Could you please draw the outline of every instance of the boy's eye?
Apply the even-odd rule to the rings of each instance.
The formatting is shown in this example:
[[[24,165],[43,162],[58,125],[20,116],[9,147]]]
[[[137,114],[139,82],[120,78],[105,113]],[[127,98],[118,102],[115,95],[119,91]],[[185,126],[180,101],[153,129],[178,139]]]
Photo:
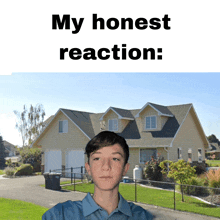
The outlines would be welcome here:
[[[121,160],[117,158],[113,158],[114,161],[119,161]]]
[[[99,160],[101,158],[95,158],[92,160]]]

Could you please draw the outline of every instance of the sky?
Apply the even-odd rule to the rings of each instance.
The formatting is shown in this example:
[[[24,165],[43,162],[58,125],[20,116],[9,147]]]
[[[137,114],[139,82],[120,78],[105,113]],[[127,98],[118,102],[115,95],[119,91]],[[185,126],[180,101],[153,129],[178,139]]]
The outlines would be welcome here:
[[[113,73],[13,73],[7,76],[0,76],[0,135],[7,141],[15,145],[22,146],[22,139],[15,127],[17,118],[13,112],[15,110],[21,112],[25,104],[28,108],[31,105],[43,104],[46,114],[45,119],[54,114],[61,108],[98,113],[105,112],[110,106],[115,107],[129,109],[140,109],[148,102],[166,106],[192,103],[198,116],[206,136],[213,134],[220,140],[220,73],[123,73],[118,73]]]

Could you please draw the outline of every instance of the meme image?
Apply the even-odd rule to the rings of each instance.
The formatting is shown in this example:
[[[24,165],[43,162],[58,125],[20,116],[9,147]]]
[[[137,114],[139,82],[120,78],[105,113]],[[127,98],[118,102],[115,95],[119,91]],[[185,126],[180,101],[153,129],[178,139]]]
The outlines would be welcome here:
[[[67,0],[63,1],[51,0],[44,1],[11,0],[2,2],[0,9],[1,36],[0,45],[0,208],[0,220],[211,220],[220,219],[220,110],[219,23],[220,19],[219,0],[187,0],[183,1],[167,0],[152,1],[148,0],[113,0],[109,1],[97,0]]]

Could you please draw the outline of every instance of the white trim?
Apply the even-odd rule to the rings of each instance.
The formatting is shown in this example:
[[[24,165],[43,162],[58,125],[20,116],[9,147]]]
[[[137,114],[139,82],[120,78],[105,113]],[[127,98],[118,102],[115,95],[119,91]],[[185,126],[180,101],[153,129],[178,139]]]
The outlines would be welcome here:
[[[99,120],[103,120],[104,116],[111,110],[118,115],[118,118],[121,119],[134,120],[133,118],[122,117],[118,112],[113,109],[113,107],[109,107],[102,116]]]
[[[145,126],[144,130],[149,131],[150,130],[154,130],[155,129],[156,131],[157,127],[157,116],[155,115],[149,115],[151,116],[146,116],[145,119]],[[151,125],[151,118],[150,121],[150,128],[146,128],[146,119],[147,117],[151,117],[149,118],[154,117],[156,118],[156,128],[152,128]]]
[[[186,114],[183,120],[176,133],[175,132],[175,136],[174,136],[172,141],[170,145],[171,145],[171,148],[173,146],[173,142],[175,139],[179,131],[186,119],[186,117],[187,117],[192,106],[192,103],[191,106],[190,105],[189,109]]]
[[[208,144],[208,148],[211,148],[211,146],[206,136],[202,126],[199,119],[197,114],[192,104],[192,107],[196,116],[202,131]]]
[[[140,113],[149,105],[150,106],[159,113],[157,114],[163,116],[173,117],[173,115],[165,114],[162,113],[157,109],[153,106],[152,107],[151,103],[147,102],[136,115],[135,118],[139,117]]]

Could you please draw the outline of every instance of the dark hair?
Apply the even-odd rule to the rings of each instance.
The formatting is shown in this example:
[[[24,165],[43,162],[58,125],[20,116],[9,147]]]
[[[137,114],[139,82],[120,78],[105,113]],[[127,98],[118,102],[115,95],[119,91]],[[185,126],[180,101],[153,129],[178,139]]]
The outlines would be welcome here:
[[[89,160],[91,153],[100,149],[107,146],[111,146],[115,144],[119,144],[122,148],[125,154],[125,165],[128,161],[129,157],[129,148],[124,138],[113,132],[109,131],[102,131],[90,140],[87,144],[85,150],[85,154],[87,154],[88,160],[89,163]]]

